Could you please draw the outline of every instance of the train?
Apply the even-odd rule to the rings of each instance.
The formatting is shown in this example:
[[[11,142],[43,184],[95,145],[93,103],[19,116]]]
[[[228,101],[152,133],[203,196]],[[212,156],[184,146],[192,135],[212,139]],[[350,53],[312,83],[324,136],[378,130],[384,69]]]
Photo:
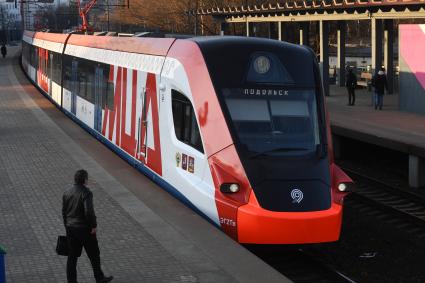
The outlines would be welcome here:
[[[241,244],[298,244],[331,242],[339,240],[341,230],[344,198],[354,187],[353,182],[334,162],[330,128],[318,63],[312,50],[307,47],[269,39],[229,36],[195,37],[187,39],[120,37],[24,31],[22,42],[21,66],[30,80],[54,104],[69,117],[136,168]]]

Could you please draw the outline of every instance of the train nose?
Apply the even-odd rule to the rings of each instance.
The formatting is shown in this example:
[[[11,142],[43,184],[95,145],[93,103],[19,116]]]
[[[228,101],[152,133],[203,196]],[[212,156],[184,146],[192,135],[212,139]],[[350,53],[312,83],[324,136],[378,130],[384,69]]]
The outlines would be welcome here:
[[[330,242],[337,241],[339,238],[342,219],[342,205],[333,202],[328,209],[320,211],[298,212],[276,212],[265,209],[259,206],[254,194],[251,194],[249,203],[238,208],[237,223],[238,221],[238,242],[243,243],[272,244],[302,244],[311,243]],[[298,200],[302,197],[297,193],[293,200]]]

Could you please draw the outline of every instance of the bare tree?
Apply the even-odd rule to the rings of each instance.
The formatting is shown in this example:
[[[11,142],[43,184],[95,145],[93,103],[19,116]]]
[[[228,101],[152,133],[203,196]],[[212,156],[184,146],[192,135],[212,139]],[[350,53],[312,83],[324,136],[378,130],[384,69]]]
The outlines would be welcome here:
[[[78,26],[79,18],[78,12],[76,7],[66,5],[62,5],[55,9],[42,9],[37,11],[35,17],[43,20],[38,28],[42,28],[49,29],[53,31],[57,31],[60,32],[74,27],[74,28]]]
[[[178,33],[195,33],[195,29],[198,34],[217,34],[219,30],[219,25],[210,17],[206,17],[196,16],[194,12],[200,8],[231,6],[236,6],[241,5],[246,1],[242,0],[214,0],[210,1],[206,0],[157,0],[153,1],[143,0],[131,0],[130,9],[115,9],[111,13],[110,21],[114,25],[118,24],[131,26],[134,28],[138,27],[139,29],[171,32]]]

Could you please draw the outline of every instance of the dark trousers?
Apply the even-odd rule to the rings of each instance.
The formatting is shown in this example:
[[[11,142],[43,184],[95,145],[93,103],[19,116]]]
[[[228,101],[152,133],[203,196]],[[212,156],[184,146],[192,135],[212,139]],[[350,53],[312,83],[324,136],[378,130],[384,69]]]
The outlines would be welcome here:
[[[377,109],[379,107],[380,110],[382,110],[383,104],[383,95],[384,95],[383,93],[379,93],[375,92],[375,102],[374,106],[375,104],[375,109]]]
[[[104,278],[103,270],[101,270],[100,257],[100,252],[96,235],[92,235],[89,228],[81,228],[67,227],[66,229],[68,242],[69,252],[67,263],[67,277],[68,283],[77,283],[77,274],[76,267],[78,258],[81,254],[82,248],[83,246],[89,258],[92,266],[95,279],[98,281]]]
[[[349,100],[348,104],[350,105],[354,105],[355,103],[355,88],[349,87],[346,89],[348,90]]]

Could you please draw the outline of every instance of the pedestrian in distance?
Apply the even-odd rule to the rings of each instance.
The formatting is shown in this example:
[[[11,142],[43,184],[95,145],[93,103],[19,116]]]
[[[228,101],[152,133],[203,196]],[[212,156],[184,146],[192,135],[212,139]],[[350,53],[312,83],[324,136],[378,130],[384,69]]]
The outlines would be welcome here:
[[[1,53],[3,58],[5,58],[7,54],[7,49],[5,45],[6,44],[2,44],[1,49]]]
[[[97,283],[103,283],[110,282],[113,278],[112,276],[106,277],[101,269],[100,254],[96,232],[97,223],[93,203],[93,194],[86,185],[88,180],[88,174],[86,170],[78,170],[74,176],[75,184],[63,194],[62,214],[66,232],[68,244],[67,275],[68,283],[77,283],[77,274],[76,267],[78,258],[81,254],[83,246],[90,260],[95,278]]]
[[[348,93],[348,105],[353,106],[354,106],[355,102],[355,90],[357,86],[357,78],[355,74],[354,73],[352,68],[349,68],[348,71],[346,78],[346,85]]]
[[[385,89],[388,91],[387,77],[386,76],[383,68],[382,67],[372,79],[372,85],[374,88],[374,96],[375,94],[374,101],[374,109],[377,110],[377,109],[382,110],[383,104],[383,98],[385,90]]]

